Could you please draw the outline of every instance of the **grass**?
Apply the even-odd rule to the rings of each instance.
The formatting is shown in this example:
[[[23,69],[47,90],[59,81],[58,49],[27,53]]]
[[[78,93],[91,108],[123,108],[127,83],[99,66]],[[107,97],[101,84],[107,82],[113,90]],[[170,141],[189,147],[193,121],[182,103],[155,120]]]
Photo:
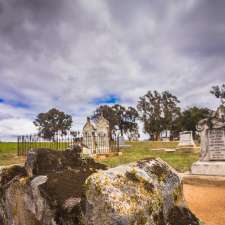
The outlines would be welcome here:
[[[165,161],[179,172],[184,172],[190,170],[190,168],[193,162],[197,161],[199,157],[199,153],[184,153],[170,152],[166,152],[157,150],[153,150],[151,149],[166,148],[174,148],[177,146],[178,142],[156,142],[147,141],[143,142],[136,142],[128,143],[132,145],[131,146],[123,150],[123,155],[121,156],[116,156],[108,158],[100,161],[110,167],[115,167],[115,166],[135,161],[141,159],[151,157],[159,157]]]
[[[20,163],[24,162],[24,157],[18,157],[17,154],[17,143],[15,142],[0,142],[0,166]]]
[[[145,141],[141,142],[132,142],[128,143],[130,147],[122,149],[124,155],[120,156],[115,156],[107,158],[100,161],[110,167],[115,167],[115,166],[135,161],[141,159],[151,157],[159,157],[164,160],[178,171],[183,172],[189,170],[193,162],[198,161],[198,153],[188,153],[166,152],[158,150],[154,150],[152,149],[167,148],[175,148],[178,143],[176,142],[162,142]],[[24,162],[24,157],[17,157],[17,143],[6,143],[2,142],[0,145],[0,166],[5,165],[16,164]]]
[[[13,164],[20,164],[24,162],[25,161],[25,157],[20,156],[17,156],[17,143],[15,142],[0,142],[0,166],[3,166]],[[53,142],[35,142],[31,143],[27,143],[25,144],[27,149],[34,148],[45,148],[56,149],[58,148],[62,149],[66,149],[68,147],[68,143],[62,143],[64,142],[59,143]]]

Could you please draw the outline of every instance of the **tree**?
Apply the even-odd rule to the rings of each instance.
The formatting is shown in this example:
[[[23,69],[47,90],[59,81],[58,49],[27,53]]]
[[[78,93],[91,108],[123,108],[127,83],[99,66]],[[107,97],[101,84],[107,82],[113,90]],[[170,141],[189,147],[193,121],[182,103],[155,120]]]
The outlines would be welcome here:
[[[206,108],[190,107],[192,108],[186,109],[186,110],[182,112],[181,119],[180,117],[181,130],[186,131],[192,131],[195,138],[196,134],[196,126],[198,122],[202,119],[207,118],[212,114],[212,111],[210,109]]]
[[[148,91],[144,96],[140,97],[138,102],[137,107],[141,121],[144,123],[144,132],[149,134],[150,138],[155,140],[159,138],[160,134],[163,129],[162,117],[161,98],[161,96],[159,92],[155,91],[151,92],[152,91]]]
[[[101,115],[102,115],[109,121],[110,133],[112,137],[112,134],[119,130],[121,135],[126,134],[129,132],[137,132],[137,130],[138,126],[136,121],[138,117],[138,113],[136,109],[132,107],[127,108],[121,105],[117,104],[111,106],[106,105],[102,105],[97,108],[91,118],[96,121],[100,116]]]
[[[136,109],[132,107],[128,107],[125,112],[124,121],[124,125],[123,130],[124,128],[124,133],[128,136],[129,140],[133,135],[135,136],[139,136],[137,120],[139,116],[139,115]]]
[[[38,114],[36,119],[33,121],[34,125],[38,127],[39,132],[39,136],[41,136],[44,138],[49,139],[54,138],[55,134],[59,132],[63,135],[66,135],[68,130],[70,130],[72,123],[72,116],[64,113],[64,112],[57,110],[59,109],[52,108],[47,112]]]
[[[113,106],[112,107],[112,108],[116,115],[116,128],[119,128],[116,130],[119,130],[121,135],[127,134],[128,132],[131,133],[135,131],[136,132],[138,127],[137,123],[138,113],[136,109],[130,106],[127,108],[121,105],[117,104]]]
[[[140,97],[137,105],[137,109],[138,109],[141,121],[144,123],[144,132],[149,134],[150,138],[154,140],[158,140],[160,136],[160,133],[164,130],[169,130],[174,133],[176,127],[174,126],[175,122],[179,116],[180,114],[180,108],[176,105],[180,102],[179,101],[176,96],[173,95],[167,91],[160,93],[156,91],[150,92],[152,91],[148,91],[146,95]]]
[[[112,105],[112,110],[114,111],[116,118],[115,129],[120,131],[121,136],[123,136],[123,135],[125,131],[126,125],[126,120],[125,122],[126,116],[126,108],[121,105],[117,104],[116,103],[113,107]]]
[[[222,104],[225,104],[225,84],[222,84],[221,87],[217,86],[213,86],[210,91],[211,95],[212,94],[217,98],[219,98]]]
[[[100,116],[103,115],[103,117],[109,121],[109,130],[110,136],[112,139],[112,135],[115,131],[115,127],[117,123],[117,119],[115,111],[110,106],[106,105],[102,105],[100,106],[96,109],[94,113],[91,117],[94,121],[97,121]]]
[[[170,130],[171,132],[171,138],[178,136],[179,132],[179,128],[178,119],[180,118],[181,112],[180,114],[181,110],[180,107],[177,106],[178,102],[179,104],[180,102],[177,97],[173,95],[167,91],[164,91],[162,94],[162,103],[163,121],[163,126],[164,130]]]

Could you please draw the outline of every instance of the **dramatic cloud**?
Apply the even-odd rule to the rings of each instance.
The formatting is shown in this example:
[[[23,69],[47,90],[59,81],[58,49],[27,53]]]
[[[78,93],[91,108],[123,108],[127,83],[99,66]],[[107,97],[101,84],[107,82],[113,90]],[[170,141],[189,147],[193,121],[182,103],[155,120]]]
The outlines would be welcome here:
[[[184,1],[174,0],[139,0],[91,0],[0,0],[0,129],[0,137],[13,136],[22,133],[35,132],[32,121],[37,113],[47,110],[52,107],[57,107],[73,115],[75,123],[74,128],[81,128],[85,117],[91,114],[97,104],[120,102],[118,103],[135,105],[139,96],[144,94],[148,90],[168,90],[178,96],[181,101],[181,106],[185,107],[193,105],[204,106],[215,108],[219,102],[208,93],[211,86],[225,82],[225,12],[225,0],[188,0]]]

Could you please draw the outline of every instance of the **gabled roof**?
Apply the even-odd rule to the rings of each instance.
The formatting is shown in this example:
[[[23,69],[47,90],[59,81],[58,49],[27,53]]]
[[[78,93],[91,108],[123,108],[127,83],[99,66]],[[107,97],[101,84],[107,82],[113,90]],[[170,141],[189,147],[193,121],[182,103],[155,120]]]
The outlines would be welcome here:
[[[83,128],[83,131],[95,131],[96,130],[95,127],[91,122],[90,118],[87,118],[87,120]]]
[[[109,128],[109,121],[107,119],[106,120],[102,114],[101,114],[100,118],[97,120],[96,124],[96,128],[98,128],[98,127],[103,125],[107,128]]]

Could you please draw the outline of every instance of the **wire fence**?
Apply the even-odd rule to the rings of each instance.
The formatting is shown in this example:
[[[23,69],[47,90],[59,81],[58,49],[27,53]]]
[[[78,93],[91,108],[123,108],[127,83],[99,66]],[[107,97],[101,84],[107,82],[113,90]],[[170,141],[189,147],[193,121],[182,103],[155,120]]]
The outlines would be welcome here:
[[[119,152],[120,148],[119,143],[119,137],[115,136],[111,138],[108,137],[108,135],[102,134],[81,135],[78,131],[75,136],[70,134],[66,135],[56,135],[50,139],[44,138],[38,135],[22,135],[17,137],[17,152],[18,156],[26,156],[29,150],[34,149],[41,148],[45,148],[57,150],[65,150],[71,148],[75,145],[79,144],[82,148],[84,154],[105,154],[115,152]]]

